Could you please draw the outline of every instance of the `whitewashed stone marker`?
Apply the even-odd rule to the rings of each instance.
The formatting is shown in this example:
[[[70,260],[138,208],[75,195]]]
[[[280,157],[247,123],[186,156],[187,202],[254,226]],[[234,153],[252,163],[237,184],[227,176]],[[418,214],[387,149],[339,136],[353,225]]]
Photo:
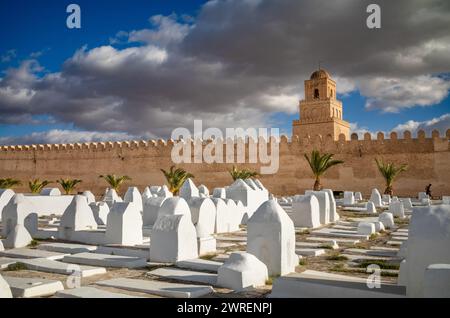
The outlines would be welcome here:
[[[250,217],[262,203],[268,200],[268,192],[260,190],[256,185],[257,184],[251,183],[258,189],[254,190],[243,180],[239,179],[226,189],[226,197],[235,201],[241,201],[246,208],[247,209],[248,217]]]
[[[383,223],[384,227],[388,229],[391,229],[395,227],[394,219],[392,213],[386,212],[384,212],[379,215],[379,221]]]
[[[424,297],[424,275],[427,268],[433,264],[450,264],[450,206],[444,205],[438,205],[429,207],[414,207],[409,229],[407,254],[406,259],[406,266],[402,266],[400,272],[406,270],[407,284],[407,297]]]
[[[89,206],[85,197],[80,195],[76,195],[73,199],[71,203],[67,208],[61,218],[60,225],[58,229],[58,235],[60,239],[71,240],[74,231],[93,230],[97,229],[97,223],[94,217],[92,210]]]
[[[95,219],[98,225],[106,225],[107,223],[107,218],[110,211],[110,209],[107,203],[105,202],[94,202],[89,205],[91,208]]]
[[[233,252],[230,256],[218,270],[218,279],[217,283],[219,286],[228,288],[238,292],[251,288],[265,285],[265,283],[268,278],[268,270],[266,265],[253,255],[245,252]]]
[[[209,196],[209,191],[207,187],[206,186],[202,184],[203,185],[201,185],[198,187],[199,191],[199,193],[205,195],[205,196]]]
[[[412,210],[413,208],[412,202],[410,198],[403,198],[405,199],[400,199],[400,200],[403,204],[405,210]]]
[[[450,205],[450,196],[443,196],[442,199],[442,203],[445,205]],[[1,205],[0,207],[1,209]]]
[[[143,211],[143,204],[142,197],[137,187],[129,187],[124,197],[124,202],[129,202],[135,204],[140,213],[144,212]]]
[[[40,193],[40,195],[45,196],[59,196],[61,195],[61,191],[57,188],[43,188]]]
[[[149,187],[147,185],[144,190],[141,197],[142,197],[143,204],[145,204],[146,200],[152,197],[153,196],[151,192]]]
[[[3,278],[0,274],[0,298],[11,298],[13,297],[11,291],[11,290],[8,284]]]
[[[154,195],[158,195],[159,191],[161,190],[161,186],[150,186],[150,192]]]
[[[193,197],[199,197],[199,191],[198,189],[192,180],[190,178],[185,181],[180,189],[179,194],[179,196],[187,200],[191,199]]]
[[[424,297],[429,298],[450,298],[450,264],[433,264],[429,265],[425,271],[424,280]]]
[[[213,196],[214,198],[218,198],[225,199],[226,197],[226,189],[224,188],[215,188],[213,191]]]
[[[344,205],[351,205],[355,204],[355,202],[354,193],[350,191],[344,191]]]
[[[376,214],[377,212],[375,205],[373,202],[369,201],[366,206],[366,213],[371,214]]]
[[[14,230],[10,232],[8,236],[4,241],[4,246],[11,249],[16,248],[23,248],[27,246],[32,242],[32,238],[30,234],[26,228],[21,224],[17,224]]]
[[[321,191],[314,191],[309,190],[305,191],[305,195],[311,194],[315,195],[319,202],[320,219],[320,223],[324,225],[330,223],[330,216],[329,205],[330,207],[329,198],[327,192]]]
[[[142,221],[142,217],[137,205],[133,202],[116,202],[113,206],[108,216],[106,234],[106,242],[110,244],[117,244],[131,246],[143,244]]]
[[[214,197],[210,199],[213,201],[213,202],[216,208],[216,213],[215,228],[214,233],[227,233],[229,232],[231,227],[229,223],[228,212],[228,207],[224,200],[220,198],[216,198]]]
[[[122,198],[120,197],[114,189],[108,189],[104,196],[103,201],[107,202],[108,206],[111,208],[114,203],[117,202],[123,202]]]
[[[387,194],[383,194],[382,197],[382,202],[386,204],[390,204],[392,200],[390,195]]]
[[[380,193],[377,188],[376,190],[376,188],[372,190],[371,196],[369,201],[370,201],[374,203],[376,207],[382,207],[383,205]]]
[[[361,201],[363,200],[362,193],[360,192],[355,192],[354,197],[356,201]]]
[[[2,211],[3,209],[9,202],[13,197],[15,194],[16,193],[12,190],[8,189],[0,189],[0,222],[2,219]]]
[[[393,214],[394,217],[397,217],[401,219],[405,218],[405,214],[404,209],[402,202],[398,201],[392,201],[389,207],[389,212]]]
[[[90,191],[84,191],[82,195],[86,197],[88,204],[94,203],[96,201],[95,198],[94,194]]]
[[[358,234],[365,235],[371,235],[375,233],[375,226],[373,223],[367,222],[361,222],[358,224],[358,228],[357,230]]]
[[[337,222],[340,218],[339,213],[338,215],[336,207],[336,202],[333,193],[334,192],[330,189],[324,189],[323,191],[327,192],[329,196],[330,208],[330,222]]]
[[[228,233],[229,232],[235,232],[240,230],[239,226],[241,222],[242,218],[241,212],[238,208],[235,201],[231,199],[224,199],[224,200],[227,205],[227,217],[229,225]]]
[[[384,224],[382,222],[378,221],[374,222],[373,223],[375,227],[375,231],[377,232],[380,232],[385,230]]]
[[[295,252],[295,231],[293,222],[279,204],[273,200],[269,200],[262,204],[248,221],[248,229],[247,252],[254,255],[267,266],[269,275],[284,275],[295,271],[295,268],[298,264],[298,257]]]
[[[150,251],[150,261],[155,262],[165,262],[174,263],[178,261],[193,259],[198,257],[197,235],[196,230],[191,220],[190,214],[185,213],[177,214],[174,210],[172,214],[166,213],[160,214],[152,229]]]
[[[17,224],[23,224],[30,234],[33,235],[37,232],[38,226],[38,216],[34,205],[22,194],[15,194],[9,201],[3,209],[2,214],[2,232],[3,236],[7,237],[11,231],[13,231]]]
[[[144,202],[143,211],[143,225],[146,226],[151,226],[155,223],[158,216],[159,210],[166,199],[166,197],[150,197]]]
[[[167,198],[163,203],[160,209],[159,210],[158,216],[161,215],[188,215],[191,220],[191,214],[189,206],[185,199],[184,199],[180,197],[173,197],[171,198]]]
[[[421,200],[425,199],[429,199],[429,196],[425,193],[427,192],[419,192],[418,195],[418,199]]]
[[[294,199],[292,206],[292,210],[291,217],[295,227],[302,227],[315,228],[320,226],[320,219],[319,202],[316,196],[312,195],[296,195]]]
[[[190,209],[192,221],[196,228],[198,238],[208,237],[214,233],[216,217],[216,208],[213,201],[211,199],[207,198],[194,197],[187,201]]]
[[[171,193],[169,189],[166,185],[163,185],[160,189],[157,194],[159,198],[160,197],[166,198],[173,197],[172,191]]]

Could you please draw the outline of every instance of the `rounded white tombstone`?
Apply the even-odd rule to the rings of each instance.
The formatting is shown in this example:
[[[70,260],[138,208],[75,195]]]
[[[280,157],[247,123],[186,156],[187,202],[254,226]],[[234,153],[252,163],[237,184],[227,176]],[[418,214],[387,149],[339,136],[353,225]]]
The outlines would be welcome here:
[[[13,231],[17,224],[21,224],[25,226],[25,227],[32,236],[37,232],[38,228],[38,217],[35,206],[22,194],[15,194],[3,208],[2,215],[2,236],[7,237],[11,231]],[[84,199],[85,203],[87,201]]]
[[[295,196],[292,205],[291,219],[293,220],[294,226],[299,227],[316,228],[321,225],[320,220],[320,213],[319,202],[317,199],[317,197],[311,194],[312,195],[299,195]]]
[[[323,191],[327,192],[329,197],[330,205],[330,222],[337,222],[340,218],[339,214],[337,212],[336,206],[336,202],[332,189],[324,189]]]
[[[379,215],[379,221],[383,223],[384,227],[388,229],[391,229],[395,227],[394,219],[392,213],[386,212],[384,212]]]
[[[107,203],[105,202],[94,202],[90,204],[89,205],[92,210],[95,219],[98,225],[106,225],[107,223],[107,217],[110,211],[110,209]]]
[[[213,196],[214,198],[218,198],[225,199],[226,197],[226,189],[224,188],[215,188],[213,191]]]
[[[382,222],[378,221],[374,222],[373,223],[375,227],[375,231],[377,232],[384,231],[385,229],[384,224]]]
[[[139,245],[143,243],[143,235],[142,228],[143,224],[142,217],[137,205],[132,202],[116,202],[113,206],[108,215],[107,222],[107,227],[105,237],[106,243],[111,244],[117,244],[129,246]]]
[[[4,246],[11,249],[16,248],[22,248],[26,247],[32,242],[32,238],[30,234],[23,224],[17,224],[14,229],[14,230],[10,232],[8,236],[4,241]]]
[[[90,191],[85,191],[81,194],[87,198],[88,205],[89,204],[93,203],[97,200],[95,200],[95,195]]]
[[[260,286],[264,286],[268,278],[268,270],[266,265],[253,255],[245,252],[233,252],[221,267],[219,267],[217,284],[222,287],[228,288],[238,292],[243,291],[250,288],[254,288]]]
[[[404,210],[403,203],[399,201],[392,201],[390,204],[389,208],[389,212],[393,214],[394,217],[397,217],[402,219],[405,218],[405,214]]]
[[[256,211],[248,221],[247,226],[248,233],[247,246],[247,252],[255,256],[267,266],[269,275],[284,275],[295,271],[295,268],[298,264],[298,257],[295,252],[295,231],[293,222],[279,204],[272,199],[263,203]]]
[[[369,222],[359,222],[357,230],[358,234],[365,235],[371,235],[375,233],[375,226],[373,223]]]
[[[165,197],[150,197],[144,202],[143,217],[143,225],[146,226],[151,226],[155,223],[159,213],[159,211],[164,202],[167,198]]]
[[[380,193],[377,188],[376,190],[376,188],[372,190],[371,196],[369,201],[370,201],[374,203],[376,207],[382,207],[383,205]]]
[[[40,193],[40,195],[45,196],[59,196],[61,195],[61,191],[57,188],[43,188]]]
[[[185,214],[189,216],[189,218],[191,218],[191,214],[189,206],[185,199],[184,199],[180,197],[169,197],[171,198],[166,198],[160,208],[158,214],[158,216],[163,214],[170,215],[176,215]]]
[[[316,196],[319,202],[320,219],[320,223],[323,225],[330,223],[330,215],[329,206],[330,206],[328,193],[323,191],[314,191],[308,190],[304,192],[307,195],[312,194]]]
[[[142,213],[143,209],[143,204],[142,197],[137,187],[129,187],[124,197],[124,202],[129,202],[135,204],[138,210]]]
[[[196,228],[198,238],[207,237],[214,234],[216,215],[216,208],[212,200],[207,198],[194,197],[187,201],[191,212],[191,219]]]
[[[192,179],[188,178],[183,184],[179,191],[179,196],[185,199],[186,200],[188,200],[193,197],[199,197],[199,191],[198,189],[192,180]]]
[[[375,205],[373,202],[369,201],[366,206],[366,213],[371,214],[376,214],[377,212]]]
[[[219,198],[211,198],[216,208],[215,234],[216,233],[228,233],[230,228],[229,220],[227,211],[228,207],[224,200]]]

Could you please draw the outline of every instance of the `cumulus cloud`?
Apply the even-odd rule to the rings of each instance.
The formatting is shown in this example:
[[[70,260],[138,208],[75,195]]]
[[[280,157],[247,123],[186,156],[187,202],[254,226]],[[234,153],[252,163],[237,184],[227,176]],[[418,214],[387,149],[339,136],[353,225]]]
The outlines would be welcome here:
[[[7,51],[4,54],[0,55],[0,62],[3,63],[11,62],[17,55],[17,54],[16,50],[12,49]]]
[[[270,125],[272,112],[295,113],[298,109],[298,100],[303,94],[303,82],[312,72],[319,61],[338,81],[338,93],[345,94],[357,90],[368,98],[366,109],[391,112],[414,106],[428,106],[438,103],[448,95],[449,79],[438,75],[449,72],[450,58],[448,51],[450,40],[450,3],[445,0],[418,0],[378,1],[382,9],[382,30],[368,30],[365,24],[368,1],[354,0],[214,0],[205,4],[195,19],[156,15],[150,18],[151,27],[142,30],[122,31],[107,45],[91,48],[83,47],[68,58],[59,72],[42,74],[42,68],[35,60],[25,61],[17,68],[8,70],[0,81],[0,123],[23,120],[25,124],[36,116],[47,114],[59,122],[72,123],[80,130],[102,132],[122,132],[135,136],[151,135],[164,138],[169,136],[174,127],[191,127],[194,119],[203,119],[204,126],[229,127],[266,127]],[[127,42],[127,48],[118,48],[115,44]]]
[[[142,136],[137,137],[126,133],[118,132],[106,132],[84,131],[62,130],[58,129],[54,129],[49,131],[33,133],[25,136],[9,137],[0,137],[0,144],[47,144],[45,143],[53,144],[76,143],[108,141],[122,141],[140,139]]]

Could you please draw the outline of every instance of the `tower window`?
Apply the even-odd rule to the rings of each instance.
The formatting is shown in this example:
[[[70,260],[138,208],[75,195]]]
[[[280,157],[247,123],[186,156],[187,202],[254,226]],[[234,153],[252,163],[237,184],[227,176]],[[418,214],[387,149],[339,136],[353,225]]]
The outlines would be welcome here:
[[[331,90],[330,95],[331,98],[333,98],[333,90]]]
[[[314,98],[317,99],[319,98],[319,91],[320,90],[316,89],[314,91]]]

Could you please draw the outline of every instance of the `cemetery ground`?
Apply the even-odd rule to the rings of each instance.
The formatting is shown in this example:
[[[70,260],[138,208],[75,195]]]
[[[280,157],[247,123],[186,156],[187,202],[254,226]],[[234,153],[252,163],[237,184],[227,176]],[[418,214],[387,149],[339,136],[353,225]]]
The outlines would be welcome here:
[[[270,295],[275,277],[269,277],[264,286],[238,292],[216,286],[217,269],[233,251],[246,251],[247,234],[245,225],[240,225],[240,231],[215,235],[217,242],[217,252],[200,256],[196,265],[173,265],[147,262],[146,266],[135,268],[99,266],[106,269],[106,272],[91,276],[78,278],[66,273],[55,273],[48,269],[29,270],[30,266],[24,265],[20,256],[0,253],[0,264],[4,264],[0,273],[7,280],[11,277],[42,280],[59,281],[64,287],[64,291],[60,290],[31,294],[31,297],[73,297],[70,293],[77,278],[83,290],[86,287],[95,288],[94,292],[108,292],[115,297],[179,297],[176,293],[165,293],[158,289],[158,284],[171,283],[178,287],[195,285],[194,289],[203,286],[211,286],[211,289],[189,297],[224,298],[264,298]],[[367,272],[367,266],[374,263],[380,267],[382,282],[396,284],[401,260],[397,255],[400,245],[407,234],[409,219],[395,219],[396,228],[384,230],[365,239],[352,234],[345,235],[319,234],[315,232],[325,229],[357,233],[358,223],[365,220],[372,221],[378,217],[360,212],[345,211],[342,207],[336,207],[341,220],[313,229],[296,228],[296,253],[300,256],[299,263],[294,272],[299,273],[310,270],[354,277],[366,278],[371,274]],[[64,244],[74,244],[82,246],[82,244],[49,239],[39,240],[34,239],[30,246],[21,250],[30,250],[44,251],[47,244],[62,243],[60,251],[64,250]],[[49,219],[57,226],[58,222],[53,216],[39,217],[39,227],[49,226]],[[122,282],[114,284],[115,279],[131,279],[138,283],[135,287]],[[110,252],[111,255],[125,255],[127,247],[118,247],[118,249]],[[155,273],[154,270],[169,269],[174,275],[169,272]],[[153,282],[155,287],[151,288],[145,286],[144,282]],[[283,206],[288,214],[290,208]],[[63,252],[78,254],[78,250],[71,252]],[[71,262],[62,259],[66,264]],[[94,250],[89,253],[98,253]],[[338,246],[332,246],[336,242]]]

